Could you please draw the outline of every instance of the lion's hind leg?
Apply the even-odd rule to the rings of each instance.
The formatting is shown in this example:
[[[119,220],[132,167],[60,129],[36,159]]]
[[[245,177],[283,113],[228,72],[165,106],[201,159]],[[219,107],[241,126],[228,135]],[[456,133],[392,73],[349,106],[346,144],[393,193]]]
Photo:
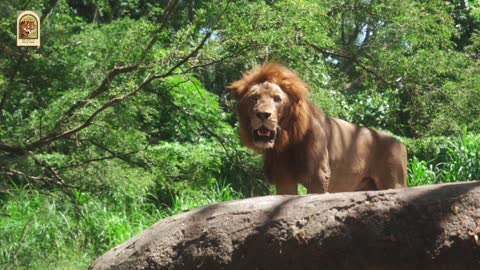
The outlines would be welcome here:
[[[362,180],[359,184],[355,190],[356,191],[366,191],[379,190],[379,189],[376,184],[374,179],[370,177],[366,177],[362,179]]]
[[[383,166],[378,168],[374,177],[375,184],[379,190],[390,189],[402,188],[407,187],[407,153],[405,145],[395,140],[395,141],[386,147],[385,148],[387,149],[382,156]]]
[[[392,189],[403,188],[407,186],[407,171],[406,166],[401,162],[391,162],[379,171],[373,178],[375,185],[378,190]]]

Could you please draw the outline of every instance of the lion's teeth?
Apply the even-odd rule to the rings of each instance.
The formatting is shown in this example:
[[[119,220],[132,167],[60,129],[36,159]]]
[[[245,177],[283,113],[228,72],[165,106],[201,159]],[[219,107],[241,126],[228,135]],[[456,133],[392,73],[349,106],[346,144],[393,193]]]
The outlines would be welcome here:
[[[270,130],[268,130],[264,132],[260,131],[262,130],[257,130],[257,134],[260,136],[270,136]]]

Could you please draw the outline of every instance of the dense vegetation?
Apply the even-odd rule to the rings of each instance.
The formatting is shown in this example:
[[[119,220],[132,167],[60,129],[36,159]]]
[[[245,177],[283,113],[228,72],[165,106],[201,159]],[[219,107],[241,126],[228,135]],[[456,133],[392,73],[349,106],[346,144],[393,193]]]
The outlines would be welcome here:
[[[0,269],[84,269],[96,256],[139,232],[163,217],[213,202],[272,193],[262,177],[261,159],[239,144],[233,102],[224,90],[226,85],[239,77],[241,72],[267,60],[281,61],[297,71],[311,86],[311,97],[326,113],[363,125],[388,131],[396,135],[407,144],[409,152],[409,185],[480,179],[480,2],[463,0],[405,1],[358,0],[198,1],[108,0],[15,0],[0,3]],[[15,47],[15,16],[17,10],[40,10],[42,14],[42,46],[38,48]]]

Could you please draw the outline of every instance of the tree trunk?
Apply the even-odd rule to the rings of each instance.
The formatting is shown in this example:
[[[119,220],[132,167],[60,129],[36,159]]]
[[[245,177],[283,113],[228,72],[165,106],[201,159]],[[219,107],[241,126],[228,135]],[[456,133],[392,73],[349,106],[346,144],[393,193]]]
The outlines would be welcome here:
[[[130,240],[114,248],[99,258],[91,265],[90,269],[269,269],[460,269],[480,269],[480,182],[466,182],[464,183],[434,185],[395,190],[342,193],[301,196],[267,196],[210,205],[162,220]]]

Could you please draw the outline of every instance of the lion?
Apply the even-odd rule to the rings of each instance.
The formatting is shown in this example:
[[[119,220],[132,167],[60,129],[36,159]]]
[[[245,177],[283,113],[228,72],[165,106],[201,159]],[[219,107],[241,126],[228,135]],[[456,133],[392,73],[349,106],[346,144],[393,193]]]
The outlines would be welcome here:
[[[29,38],[36,38],[36,32],[35,34],[36,26],[34,21],[25,20],[20,22],[20,38],[24,39]]]
[[[389,134],[369,128],[363,127],[326,115],[308,98],[309,91],[307,85],[295,73],[279,63],[267,63],[258,68],[243,74],[242,78],[230,84],[228,88],[237,101],[237,111],[240,128],[240,138],[244,145],[264,155],[264,172],[269,181],[275,185],[277,194],[298,194],[298,184],[304,185],[309,193],[325,193],[389,189],[406,187],[407,167],[407,153],[405,145]]]

